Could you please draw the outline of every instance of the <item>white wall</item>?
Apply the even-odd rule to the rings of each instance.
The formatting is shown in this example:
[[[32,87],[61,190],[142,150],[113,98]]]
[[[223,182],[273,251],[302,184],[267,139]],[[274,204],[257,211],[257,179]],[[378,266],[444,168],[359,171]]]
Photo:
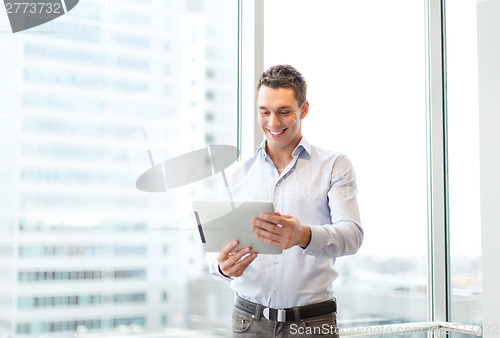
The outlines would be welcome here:
[[[478,21],[479,106],[480,124],[481,208],[483,262],[483,323],[484,337],[500,336],[500,247],[499,243],[500,235],[500,84],[500,0],[479,0],[477,9]]]

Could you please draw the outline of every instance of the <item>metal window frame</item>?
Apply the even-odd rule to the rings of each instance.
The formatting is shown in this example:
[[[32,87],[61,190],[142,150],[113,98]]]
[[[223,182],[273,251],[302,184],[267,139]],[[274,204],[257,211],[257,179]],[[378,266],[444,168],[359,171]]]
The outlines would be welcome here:
[[[445,0],[426,0],[425,4],[426,36],[426,91],[427,123],[427,170],[428,192],[427,196],[428,210],[428,321],[442,321],[447,322],[451,320],[450,259],[449,224],[448,157],[447,124],[446,61]]]
[[[264,69],[264,0],[238,0],[238,20],[239,24],[238,35],[238,96],[237,100],[238,104],[238,139],[237,144],[239,151],[239,158],[248,158],[256,151],[260,144],[262,139],[262,134],[257,123],[257,112],[256,93],[255,86]],[[241,128],[244,124],[247,128]]]

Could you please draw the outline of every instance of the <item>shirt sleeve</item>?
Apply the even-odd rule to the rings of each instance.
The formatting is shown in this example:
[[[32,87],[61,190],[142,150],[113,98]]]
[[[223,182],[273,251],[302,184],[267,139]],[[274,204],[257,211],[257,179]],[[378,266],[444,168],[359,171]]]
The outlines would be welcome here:
[[[219,265],[217,259],[219,252],[206,252],[206,256],[209,272],[211,274],[229,281],[230,281],[234,278],[224,275],[220,270]],[[226,200],[232,200],[232,193],[230,189],[224,186],[219,187],[219,199]]]
[[[207,252],[206,255],[209,271],[212,275],[219,277],[226,280],[230,281],[234,278],[225,275],[221,273],[218,263],[217,259],[218,253],[216,252]]]
[[[328,202],[330,210],[331,220],[331,224],[315,225],[308,225],[311,230],[311,239],[309,245],[304,249],[304,253],[320,258],[333,258],[347,255],[351,255],[357,252],[361,245],[363,240],[363,230],[361,226],[359,211],[356,197],[357,189],[355,173],[350,161],[344,154],[334,162],[328,194]]]

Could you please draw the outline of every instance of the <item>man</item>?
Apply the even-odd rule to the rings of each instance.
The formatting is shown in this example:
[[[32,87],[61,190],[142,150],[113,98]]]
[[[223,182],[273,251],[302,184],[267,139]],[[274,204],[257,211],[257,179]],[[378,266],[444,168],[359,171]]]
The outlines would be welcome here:
[[[308,143],[301,133],[301,122],[308,114],[309,104],[306,98],[307,86],[301,74],[291,66],[279,65],[270,68],[262,74],[257,86],[258,120],[265,139],[253,157],[239,165],[229,179],[229,193],[234,200],[272,200],[276,211],[274,215],[264,213],[252,220],[252,230],[259,239],[285,250],[281,255],[258,255],[247,248],[234,252],[237,242],[229,243],[210,264],[210,272],[230,280],[231,288],[236,292],[235,305],[233,311],[233,337],[282,337],[290,335],[300,337],[337,337],[336,314],[336,305],[331,284],[338,274],[334,269],[335,257],[353,254],[360,248],[363,236],[356,199],[357,190],[354,171],[349,160],[342,154],[323,150]]]

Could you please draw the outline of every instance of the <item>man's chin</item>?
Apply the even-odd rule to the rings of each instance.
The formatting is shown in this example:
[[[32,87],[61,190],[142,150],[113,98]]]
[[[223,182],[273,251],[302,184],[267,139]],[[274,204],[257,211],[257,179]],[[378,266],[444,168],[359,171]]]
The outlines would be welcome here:
[[[266,137],[267,143],[267,145],[273,148],[278,149],[282,149],[286,148],[286,144],[280,140],[273,139],[267,138]]]

